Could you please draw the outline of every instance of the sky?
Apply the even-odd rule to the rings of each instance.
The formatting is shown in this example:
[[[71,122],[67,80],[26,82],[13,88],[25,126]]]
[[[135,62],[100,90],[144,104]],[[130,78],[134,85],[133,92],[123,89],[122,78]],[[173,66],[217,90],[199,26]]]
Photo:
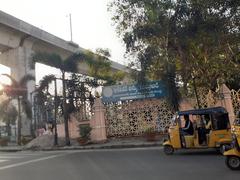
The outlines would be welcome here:
[[[121,40],[117,35],[111,19],[111,13],[107,11],[107,4],[112,0],[43,0],[39,1],[33,0],[6,0],[1,2],[0,10],[46,31],[65,40],[70,41],[70,24],[69,15],[71,12],[72,22],[73,41],[83,48],[93,50],[93,51],[97,48],[109,48],[112,56],[111,60],[127,65],[127,63],[124,59],[124,53],[125,51],[124,46]]]

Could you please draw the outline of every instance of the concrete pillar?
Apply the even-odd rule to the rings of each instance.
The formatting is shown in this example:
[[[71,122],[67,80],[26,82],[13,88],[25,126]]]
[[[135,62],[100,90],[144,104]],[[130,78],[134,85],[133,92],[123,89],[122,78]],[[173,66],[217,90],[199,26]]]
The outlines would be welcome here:
[[[91,120],[90,121],[90,125],[92,129],[91,134],[91,141],[100,143],[101,142],[105,142],[107,139],[106,133],[105,116],[105,108],[103,104],[102,103],[100,98],[96,98],[93,108],[94,114]]]
[[[11,68],[11,76],[18,81],[25,75],[28,74],[35,76],[35,70],[31,70],[29,65],[32,52],[31,47],[29,47],[19,46],[19,47],[12,49],[7,50],[9,51],[3,52],[0,56],[0,64],[2,64]],[[26,118],[25,114],[22,114],[22,135],[29,135],[30,133],[30,121]],[[30,102],[30,94],[35,88],[35,81],[29,81],[27,84],[28,94],[28,98]]]
[[[220,93],[223,95],[221,100],[221,104],[224,108],[225,107],[229,114],[230,123],[232,124],[235,118],[234,110],[232,102],[231,93],[231,92],[228,87],[224,84],[222,85],[221,85],[220,89]]]
[[[11,76],[18,81],[25,75],[28,74],[35,76],[35,70],[30,69],[30,66],[29,66],[31,58],[32,51],[30,48],[24,47],[19,47],[17,48],[8,50],[0,55],[0,64],[2,64],[11,68]],[[34,90],[35,86],[35,81],[29,81],[27,85],[28,91],[28,93],[32,92]]]

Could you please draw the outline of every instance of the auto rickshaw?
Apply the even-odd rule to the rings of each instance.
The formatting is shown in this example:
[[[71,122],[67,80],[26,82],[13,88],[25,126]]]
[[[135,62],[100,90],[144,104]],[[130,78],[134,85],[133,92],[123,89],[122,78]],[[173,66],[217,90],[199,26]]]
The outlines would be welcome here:
[[[228,167],[233,170],[240,170],[240,119],[236,119],[233,124],[232,130],[232,140],[231,149],[224,152],[224,156],[226,156],[225,163],[227,166]]]
[[[232,140],[231,135],[228,113],[225,108],[221,107],[212,107],[214,108],[196,109],[185,111],[181,111],[176,114],[174,120],[168,130],[168,139],[164,141],[163,145],[165,154],[169,155],[174,153],[174,150],[183,149],[192,149],[211,148],[215,148],[222,153],[224,152],[224,147],[230,146]],[[183,116],[189,116],[190,121],[193,123],[193,134],[187,134],[183,133]],[[207,129],[207,127],[210,123],[210,125]]]

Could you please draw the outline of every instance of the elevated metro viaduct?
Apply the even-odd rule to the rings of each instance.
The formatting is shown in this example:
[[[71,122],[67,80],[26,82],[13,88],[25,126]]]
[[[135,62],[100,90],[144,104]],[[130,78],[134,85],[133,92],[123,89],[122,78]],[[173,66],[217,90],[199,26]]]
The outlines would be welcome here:
[[[0,10],[0,64],[7,66],[11,69],[11,74],[17,81],[27,74],[31,74],[35,77],[35,70],[30,69],[29,65],[31,56],[35,52],[39,52],[56,53],[65,58],[76,52],[84,53],[86,50],[80,47],[76,43],[66,41],[47,32],[23,21],[5,13]],[[113,71],[120,70],[128,72],[127,67],[120,64],[112,61],[111,64]],[[79,64],[79,73],[83,74],[88,75],[88,66],[84,61]],[[29,126],[28,121],[23,121],[22,132],[24,134],[29,134]],[[34,91],[36,82],[32,81],[27,84],[28,93]]]
[[[62,56],[62,58],[66,58],[75,52],[80,52],[84,53],[86,50],[80,47],[76,44],[72,42],[66,41],[51,34],[45,31],[12,16],[0,11],[0,64],[7,66],[11,69],[11,74],[17,81],[26,74],[31,74],[35,76],[35,71],[29,68],[29,64],[32,53],[37,52],[41,52],[56,53]],[[88,75],[88,66],[84,61],[79,64],[79,73],[83,74]],[[112,61],[112,70],[120,70],[128,72],[128,69],[124,66],[118,63]],[[35,87],[35,82],[28,82],[28,92],[32,92]]]

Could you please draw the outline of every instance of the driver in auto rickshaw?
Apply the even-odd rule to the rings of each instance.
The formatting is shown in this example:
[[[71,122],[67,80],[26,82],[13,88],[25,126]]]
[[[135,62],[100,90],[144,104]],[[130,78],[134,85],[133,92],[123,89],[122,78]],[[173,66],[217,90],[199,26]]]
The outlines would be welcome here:
[[[196,124],[196,128],[198,133],[199,139],[199,144],[203,145],[207,145],[207,138],[206,136],[209,132],[211,128],[211,122],[209,117],[205,115],[197,117],[200,118],[195,122]],[[181,138],[183,147],[185,147],[185,140],[184,136],[186,136],[190,135],[190,136],[194,134],[194,126],[192,122],[189,118],[189,115],[184,115],[184,119],[185,123],[184,127],[182,129],[181,134]]]
[[[199,109],[194,109],[183,111],[178,112],[177,117],[174,124],[171,125],[168,130],[168,139],[163,143],[164,147],[164,152],[168,155],[173,154],[174,150],[177,150],[183,148],[192,149],[197,148],[201,149],[202,148],[214,148],[218,150],[223,153],[225,145],[229,145],[232,142],[231,133],[229,130],[229,119],[228,114],[225,108],[221,107],[215,107],[211,108]],[[183,120],[185,123],[184,125]]]
[[[193,135],[194,133],[194,131],[193,124],[189,118],[189,115],[184,115],[184,119],[185,123],[184,127],[182,129],[181,134],[181,138],[183,147],[187,146],[186,145],[184,136],[189,135]]]
[[[183,134],[184,135],[193,135],[194,131],[193,126],[193,124],[189,118],[189,115],[184,115],[185,126],[182,128]]]
[[[211,123],[209,115],[200,115],[198,120],[197,123],[198,121],[197,129],[199,140],[199,144],[202,145],[207,145],[207,134],[209,134],[211,129]]]

